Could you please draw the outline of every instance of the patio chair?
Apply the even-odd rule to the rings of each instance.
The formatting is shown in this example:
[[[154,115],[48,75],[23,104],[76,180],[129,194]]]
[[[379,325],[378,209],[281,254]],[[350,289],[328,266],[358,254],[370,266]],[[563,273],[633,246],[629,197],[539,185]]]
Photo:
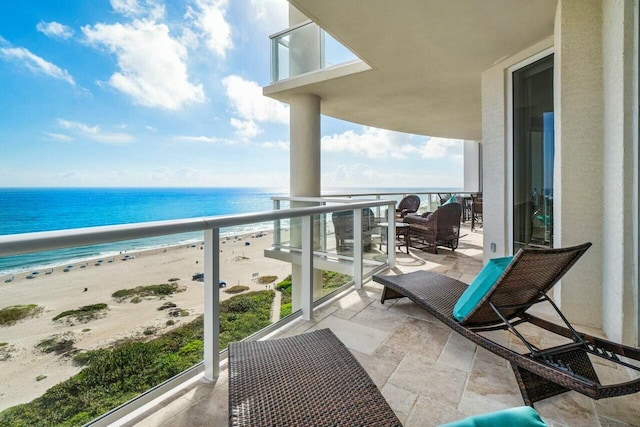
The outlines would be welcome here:
[[[396,217],[400,218],[404,218],[408,214],[417,212],[420,206],[421,201],[419,196],[413,194],[405,197],[400,201],[396,208]]]
[[[619,368],[640,372],[640,368],[632,364],[633,360],[640,361],[640,350],[578,332],[573,327],[550,298],[546,294],[586,251],[592,243],[586,243],[575,247],[552,249],[520,249],[514,257],[491,260],[469,286],[457,280],[431,272],[421,271],[395,276],[374,275],[373,280],[384,285],[382,300],[407,297],[458,333],[480,346],[509,361],[513,369],[525,404],[531,406],[538,401],[572,390],[594,399],[626,395],[640,391],[640,378],[616,383],[602,384],[590,358],[600,358]],[[539,348],[516,329],[521,324],[531,325],[559,336],[565,343],[547,348]],[[529,351],[521,354],[513,349],[502,346],[480,333],[495,330],[509,330]],[[564,326],[537,317],[527,312],[530,307],[541,302],[547,302],[555,310]]]
[[[483,199],[481,194],[476,195],[472,195],[471,220],[471,231],[475,231],[476,225],[479,219],[482,225],[483,219]]]
[[[424,249],[431,249],[434,254],[437,254],[437,247],[440,246],[446,247],[454,251],[458,246],[462,206],[458,203],[450,203],[440,207],[434,212],[425,217],[417,216],[406,216],[403,221],[410,224],[409,236],[413,246],[423,245]]]
[[[343,250],[347,248],[347,241],[354,239],[353,211],[341,211],[332,213],[332,222],[335,230],[336,246],[336,250]],[[370,251],[372,246],[372,235],[376,228],[375,217],[373,211],[369,208],[364,208],[362,211],[362,240],[365,251]]]

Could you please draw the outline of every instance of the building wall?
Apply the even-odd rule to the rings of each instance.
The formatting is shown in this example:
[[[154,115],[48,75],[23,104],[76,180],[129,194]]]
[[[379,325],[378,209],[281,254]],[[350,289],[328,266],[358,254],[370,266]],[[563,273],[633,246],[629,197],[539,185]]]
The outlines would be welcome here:
[[[554,54],[555,142],[554,187],[554,246],[559,247],[590,241],[594,245],[556,287],[554,297],[570,320],[577,323],[602,328],[611,339],[637,345],[638,341],[638,185],[638,0],[559,0],[553,36],[497,64],[482,74],[483,118],[483,182],[485,219],[484,232],[485,259],[511,254],[510,161],[510,102],[509,73],[552,45]],[[496,251],[491,253],[491,243],[495,243]]]
[[[637,199],[632,196],[637,193],[635,176],[638,163],[634,156],[637,140],[634,136],[634,122],[638,112],[634,107],[634,71],[638,72],[634,65],[634,0],[604,0],[602,4],[603,103],[603,141],[606,148],[603,155],[604,171],[603,234],[603,328],[609,338],[630,343],[637,343],[637,270],[635,246],[637,235],[634,231],[637,219]]]
[[[482,192],[482,145],[476,141],[465,140],[464,143],[464,191],[470,193],[475,193]]]
[[[510,213],[510,175],[508,152],[508,144],[510,139],[507,121],[509,112],[508,97],[508,69],[517,64],[552,47],[554,42],[551,37],[509,58],[504,60],[482,73],[482,145],[483,175],[482,179],[483,197],[483,214],[484,260],[511,254],[510,237],[511,222],[509,217]],[[496,251],[491,250],[493,243]]]
[[[598,327],[602,326],[603,206],[603,160],[602,43],[602,6],[600,0],[561,0],[558,4],[555,26],[554,43],[555,53],[554,80],[556,153],[554,169],[554,222],[555,246],[567,246],[588,241],[593,243],[592,247],[564,278],[554,294],[568,318],[577,323]]]

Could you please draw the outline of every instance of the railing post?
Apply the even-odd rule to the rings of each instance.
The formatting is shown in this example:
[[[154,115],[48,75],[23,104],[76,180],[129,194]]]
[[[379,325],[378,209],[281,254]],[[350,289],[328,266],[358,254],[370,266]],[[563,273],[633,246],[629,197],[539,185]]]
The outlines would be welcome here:
[[[387,247],[389,268],[394,268],[395,266],[396,237],[395,226],[395,204],[389,204],[387,211],[387,221],[388,225],[387,236]]]
[[[206,380],[213,381],[218,378],[219,372],[220,343],[219,341],[220,333],[220,327],[219,316],[220,312],[219,303],[219,288],[220,268],[219,259],[220,247],[219,228],[204,230],[204,344],[204,377]]]
[[[363,239],[362,232],[363,234],[362,219],[362,208],[354,209],[353,222],[354,249],[353,252],[353,278],[355,289],[362,289],[363,273]]]
[[[275,221],[274,219],[274,228],[273,237],[274,247],[279,248],[281,244],[281,221],[280,219],[276,219]],[[273,203],[273,210],[278,211],[276,210],[280,210],[280,200],[274,200]]]
[[[301,253],[302,258],[301,261],[302,277],[301,302],[302,318],[306,320],[313,320],[313,258],[314,254],[313,249],[313,216],[305,216],[301,218],[302,220]]]

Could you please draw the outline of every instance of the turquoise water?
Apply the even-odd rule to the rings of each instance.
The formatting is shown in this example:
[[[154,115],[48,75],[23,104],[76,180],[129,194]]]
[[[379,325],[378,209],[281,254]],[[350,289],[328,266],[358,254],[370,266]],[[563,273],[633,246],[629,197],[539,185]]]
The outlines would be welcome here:
[[[0,235],[133,223],[174,219],[265,211],[271,210],[273,205],[271,197],[286,194],[288,189],[266,188],[94,188],[15,189],[0,189]],[[197,232],[77,248],[51,251],[0,258],[0,275],[51,267],[131,250],[139,250],[201,240],[204,233]],[[259,229],[248,227],[220,230],[224,234],[249,232]]]
[[[197,217],[268,211],[273,209],[272,196],[284,196],[289,193],[287,188],[0,188],[0,235],[144,222]],[[138,240],[51,251],[0,258],[0,275],[47,268],[99,257],[117,254],[121,251],[141,250],[202,240],[203,232],[196,232]],[[326,190],[323,194],[348,194],[405,191],[409,189],[350,189]],[[221,230],[221,235],[243,233],[268,229],[271,224],[258,224]],[[420,189],[419,192],[434,191],[455,191],[455,189]]]

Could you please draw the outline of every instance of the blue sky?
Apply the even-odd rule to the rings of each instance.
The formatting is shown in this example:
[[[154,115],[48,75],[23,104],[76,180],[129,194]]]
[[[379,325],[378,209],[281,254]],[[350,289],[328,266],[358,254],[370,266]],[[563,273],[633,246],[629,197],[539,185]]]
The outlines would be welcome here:
[[[222,186],[289,187],[289,106],[262,96],[262,87],[270,83],[270,35],[287,27],[287,3],[283,0],[63,0],[1,1],[0,7],[0,186],[112,186],[135,187],[158,186]],[[322,187],[462,187],[462,142],[397,133],[322,117]]]

